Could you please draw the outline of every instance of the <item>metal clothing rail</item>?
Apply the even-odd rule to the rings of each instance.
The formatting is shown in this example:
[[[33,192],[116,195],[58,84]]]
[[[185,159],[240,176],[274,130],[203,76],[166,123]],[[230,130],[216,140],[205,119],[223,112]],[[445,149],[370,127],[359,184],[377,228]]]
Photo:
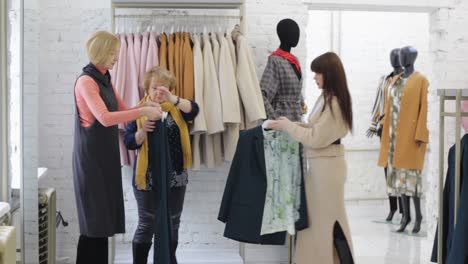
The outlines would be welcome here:
[[[240,21],[241,32],[245,34],[245,0],[231,1],[176,1],[159,1],[151,0],[136,2],[129,0],[113,0],[112,3],[111,8],[112,30],[115,31],[115,18],[123,15],[116,15],[116,9],[181,9],[238,9],[240,13],[238,17]],[[197,15],[186,15],[189,17]],[[208,15],[206,17],[214,17]],[[225,17],[231,17],[229,16],[222,16]]]
[[[240,14],[239,16],[231,15],[175,15],[170,14],[166,15],[162,15],[165,17],[174,17],[178,18],[182,17],[183,18],[192,17],[201,18],[199,17],[212,18],[228,18],[239,19],[241,18]],[[129,15],[125,14],[127,15],[115,15],[115,17],[128,18],[153,18],[156,16],[152,14],[133,14]]]
[[[439,216],[438,221],[438,258],[437,263],[443,263],[442,255],[443,251],[443,237],[442,233],[443,229],[442,227],[444,222],[443,215],[443,200],[444,178],[444,151],[445,121],[445,117],[456,117],[455,136],[456,140],[455,147],[455,173],[454,222],[453,224],[456,225],[458,211],[460,190],[460,170],[461,148],[460,137],[461,121],[461,117],[468,116],[468,112],[461,112],[461,100],[468,100],[468,89],[438,89],[437,92],[440,102],[440,107],[439,114],[440,118],[439,129],[439,205],[438,212]],[[455,112],[445,112],[445,100],[455,100],[456,110]]]

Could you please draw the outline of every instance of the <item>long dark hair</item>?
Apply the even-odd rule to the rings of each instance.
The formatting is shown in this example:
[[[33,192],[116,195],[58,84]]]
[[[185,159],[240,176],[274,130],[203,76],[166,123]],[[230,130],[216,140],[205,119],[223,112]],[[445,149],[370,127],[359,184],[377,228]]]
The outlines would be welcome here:
[[[323,75],[323,93],[325,101],[324,108],[328,105],[332,111],[331,106],[331,101],[334,95],[337,97],[343,118],[351,132],[353,128],[352,100],[348,88],[346,76],[343,65],[338,55],[332,52],[327,52],[314,59],[311,64],[311,69],[312,71]]]

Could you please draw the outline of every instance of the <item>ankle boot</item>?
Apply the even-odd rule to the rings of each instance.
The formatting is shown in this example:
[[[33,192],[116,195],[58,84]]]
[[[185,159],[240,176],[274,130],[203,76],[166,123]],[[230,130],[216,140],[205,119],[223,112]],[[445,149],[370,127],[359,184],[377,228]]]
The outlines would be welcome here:
[[[140,243],[134,242],[132,243],[133,251],[133,264],[147,264],[148,255],[151,247],[152,245],[152,243]]]
[[[403,195],[399,197],[400,202],[401,200],[400,207],[402,209],[400,209],[402,216],[400,223],[401,226],[405,220],[406,221],[404,217],[405,213],[404,208],[406,207],[408,211],[408,215],[409,223],[411,220],[411,216],[410,211],[411,213],[410,206],[410,197],[409,197],[405,195],[405,198],[407,199],[403,199]]]
[[[421,203],[420,198],[415,196],[413,199],[415,210],[416,219],[415,222],[412,233],[417,233],[420,231],[422,219],[421,207]]]
[[[388,196],[389,199],[390,209],[389,213],[386,219],[387,222],[391,222],[395,213],[397,209],[397,198],[392,196]]]
[[[409,206],[408,207],[409,201],[409,197],[405,195],[402,195],[403,215],[400,227],[396,232],[398,232],[400,233],[405,231],[406,227],[411,221]]]

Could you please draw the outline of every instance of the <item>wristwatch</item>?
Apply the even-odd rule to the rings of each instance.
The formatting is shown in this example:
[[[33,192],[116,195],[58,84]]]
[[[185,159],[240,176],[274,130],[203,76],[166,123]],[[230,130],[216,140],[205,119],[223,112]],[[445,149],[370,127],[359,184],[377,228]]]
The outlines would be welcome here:
[[[177,96],[177,99],[174,105],[177,106],[180,102],[180,98],[181,97]]]

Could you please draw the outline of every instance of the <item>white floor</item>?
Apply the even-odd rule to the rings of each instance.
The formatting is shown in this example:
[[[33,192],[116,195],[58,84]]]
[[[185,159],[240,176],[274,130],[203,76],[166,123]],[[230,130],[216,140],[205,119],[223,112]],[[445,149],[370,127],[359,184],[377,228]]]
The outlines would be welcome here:
[[[434,231],[427,232],[424,220],[420,234],[416,235],[411,234],[413,224],[411,223],[404,234],[395,233],[394,230],[398,228],[400,219],[396,213],[393,224],[386,223],[383,220],[386,216],[388,208],[386,201],[376,201],[374,202],[347,202],[347,208],[354,247],[356,264],[411,264],[430,263],[429,259],[431,254],[434,235]],[[216,250],[193,250],[185,249],[178,252],[179,264],[242,264],[242,260],[236,251]],[[131,245],[125,248],[118,248],[115,263],[120,264],[132,263],[131,250]],[[250,264],[261,264],[259,263],[249,263]]]

